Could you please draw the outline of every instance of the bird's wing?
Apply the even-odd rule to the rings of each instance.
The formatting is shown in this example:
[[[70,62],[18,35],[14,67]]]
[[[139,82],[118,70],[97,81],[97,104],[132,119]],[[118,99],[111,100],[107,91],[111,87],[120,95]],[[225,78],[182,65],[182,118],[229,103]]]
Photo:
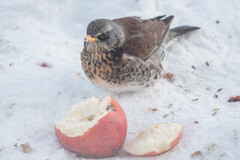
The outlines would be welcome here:
[[[169,29],[170,24],[173,18],[173,16],[168,17],[163,19],[164,16],[161,16],[150,19],[143,20],[137,17],[126,17],[112,20],[116,23],[117,23],[123,27],[125,35],[125,41],[123,44],[123,53],[125,53],[129,55],[138,57],[144,60],[148,59],[154,52],[162,43]]]

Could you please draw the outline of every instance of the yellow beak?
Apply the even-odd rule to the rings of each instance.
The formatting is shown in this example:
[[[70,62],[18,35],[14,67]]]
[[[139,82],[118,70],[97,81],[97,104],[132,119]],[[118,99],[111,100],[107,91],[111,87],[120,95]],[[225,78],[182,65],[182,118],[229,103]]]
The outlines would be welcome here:
[[[96,41],[98,39],[93,37],[92,38],[89,34],[86,39],[87,39],[88,43],[90,41]]]

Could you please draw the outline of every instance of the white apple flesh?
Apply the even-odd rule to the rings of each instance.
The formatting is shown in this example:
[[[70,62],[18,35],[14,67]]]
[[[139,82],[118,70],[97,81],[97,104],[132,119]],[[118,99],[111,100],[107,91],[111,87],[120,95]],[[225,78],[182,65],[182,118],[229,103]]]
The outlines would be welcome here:
[[[167,151],[172,148],[179,142],[182,132],[182,127],[180,124],[174,123],[164,123],[160,124],[151,126],[140,133],[138,137],[129,143],[124,146],[124,148],[128,153],[139,156],[153,156],[161,154]]]

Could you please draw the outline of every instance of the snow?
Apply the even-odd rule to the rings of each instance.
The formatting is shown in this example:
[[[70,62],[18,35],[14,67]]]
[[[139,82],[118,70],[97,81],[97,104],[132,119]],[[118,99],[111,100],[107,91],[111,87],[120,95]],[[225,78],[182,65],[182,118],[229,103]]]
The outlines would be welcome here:
[[[191,154],[197,151],[201,151],[203,155],[194,157],[192,159],[216,160],[214,159],[238,160],[240,156],[240,106],[239,102],[232,103],[226,102],[229,98],[240,94],[240,71],[239,52],[240,34],[238,17],[240,13],[240,0],[203,0],[199,1],[191,0],[180,1],[172,0],[148,0],[84,1],[70,0],[62,1],[54,0],[50,1],[10,0],[0,0],[0,160],[14,160],[18,159],[31,160],[77,160],[83,158],[66,150],[58,143],[54,131],[54,124],[56,120],[60,119],[69,111],[71,107],[84,99],[92,97],[103,98],[108,95],[114,97],[121,105],[126,113],[128,121],[128,131],[126,143],[137,137],[138,133],[150,125],[166,122],[174,122],[183,124],[183,134],[179,144],[170,151],[157,157],[143,158],[132,156],[121,150],[119,154],[111,159],[146,159],[183,160],[191,159]],[[148,18],[163,14],[176,16],[171,26],[186,25],[200,26],[201,30],[186,36],[182,38],[169,48],[163,64],[165,74],[170,71],[174,76],[174,81],[170,82],[162,78],[157,85],[140,92],[123,93],[119,94],[104,90],[95,86],[88,81],[82,70],[79,56],[82,49],[87,25],[91,20],[98,18],[113,18],[136,15],[144,18]],[[24,153],[19,145],[29,143],[34,150],[30,153]],[[41,67],[41,63],[47,63],[51,67]],[[159,111],[151,112],[149,108],[157,108]],[[220,88],[224,88],[221,92],[216,92]],[[213,98],[216,93],[219,98]],[[204,63],[209,62],[210,67]],[[193,123],[198,120],[198,124]]]

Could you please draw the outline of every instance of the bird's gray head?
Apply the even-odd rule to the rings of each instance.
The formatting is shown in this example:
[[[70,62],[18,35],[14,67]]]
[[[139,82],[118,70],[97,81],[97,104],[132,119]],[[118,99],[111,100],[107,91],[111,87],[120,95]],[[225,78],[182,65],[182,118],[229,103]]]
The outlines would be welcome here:
[[[114,50],[122,46],[124,40],[124,36],[122,27],[110,20],[106,19],[97,19],[88,24],[86,41],[84,47],[90,52],[109,51]]]

